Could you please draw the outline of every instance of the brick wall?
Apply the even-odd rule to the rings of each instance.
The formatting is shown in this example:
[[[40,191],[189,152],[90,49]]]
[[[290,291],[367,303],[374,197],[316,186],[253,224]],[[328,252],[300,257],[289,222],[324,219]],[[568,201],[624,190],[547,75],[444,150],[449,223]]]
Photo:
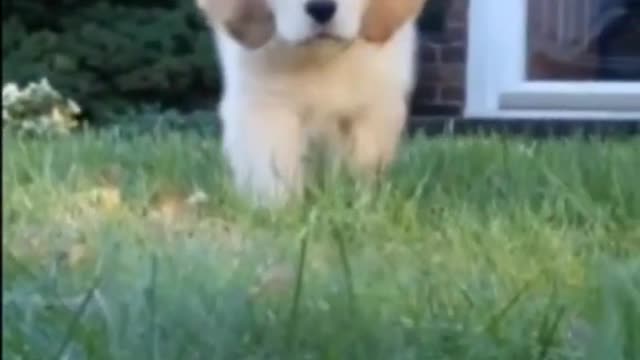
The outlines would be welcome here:
[[[418,68],[418,80],[412,103],[412,111],[414,115],[425,116],[457,115],[461,113],[464,105],[465,68],[466,58],[468,0],[447,0],[442,29],[436,32],[422,32],[419,45]]]

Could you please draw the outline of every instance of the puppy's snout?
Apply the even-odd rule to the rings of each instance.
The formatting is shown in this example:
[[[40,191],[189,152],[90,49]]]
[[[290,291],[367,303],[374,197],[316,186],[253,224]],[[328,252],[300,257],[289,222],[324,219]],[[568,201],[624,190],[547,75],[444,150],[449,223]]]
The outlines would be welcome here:
[[[307,3],[305,8],[307,13],[313,20],[319,24],[325,24],[329,22],[334,16],[336,12],[337,8],[336,2],[332,0],[312,0]]]

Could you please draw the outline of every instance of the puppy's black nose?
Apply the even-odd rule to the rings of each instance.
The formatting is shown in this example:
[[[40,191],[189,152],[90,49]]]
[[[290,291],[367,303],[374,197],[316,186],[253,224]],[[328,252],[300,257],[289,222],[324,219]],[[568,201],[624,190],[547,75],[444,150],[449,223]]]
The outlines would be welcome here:
[[[336,11],[337,7],[335,1],[331,0],[310,0],[306,5],[306,11],[310,17],[314,19],[317,23],[321,24],[325,24],[329,22],[333,17]]]

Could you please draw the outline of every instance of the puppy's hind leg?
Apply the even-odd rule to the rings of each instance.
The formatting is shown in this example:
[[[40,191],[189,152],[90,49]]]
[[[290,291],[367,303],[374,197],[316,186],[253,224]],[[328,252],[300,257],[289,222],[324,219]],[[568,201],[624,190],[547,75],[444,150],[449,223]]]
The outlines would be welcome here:
[[[236,187],[243,195],[248,197],[258,205],[265,206],[281,205],[293,196],[298,195],[301,191],[303,178],[302,159],[304,145],[299,120],[294,113],[284,108],[244,105],[245,106],[222,107],[221,112],[224,123],[224,132],[223,136],[224,150],[232,171]]]

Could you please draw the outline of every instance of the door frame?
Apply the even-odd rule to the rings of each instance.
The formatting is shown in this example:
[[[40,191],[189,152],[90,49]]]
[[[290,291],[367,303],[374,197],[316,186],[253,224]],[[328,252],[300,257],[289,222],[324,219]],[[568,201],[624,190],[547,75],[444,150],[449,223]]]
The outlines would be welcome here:
[[[527,0],[469,0],[466,92],[465,117],[511,118],[518,117],[537,119],[566,119],[624,120],[635,119],[640,120],[640,82],[590,81],[571,82],[567,81],[530,81],[526,79],[526,38]]]

